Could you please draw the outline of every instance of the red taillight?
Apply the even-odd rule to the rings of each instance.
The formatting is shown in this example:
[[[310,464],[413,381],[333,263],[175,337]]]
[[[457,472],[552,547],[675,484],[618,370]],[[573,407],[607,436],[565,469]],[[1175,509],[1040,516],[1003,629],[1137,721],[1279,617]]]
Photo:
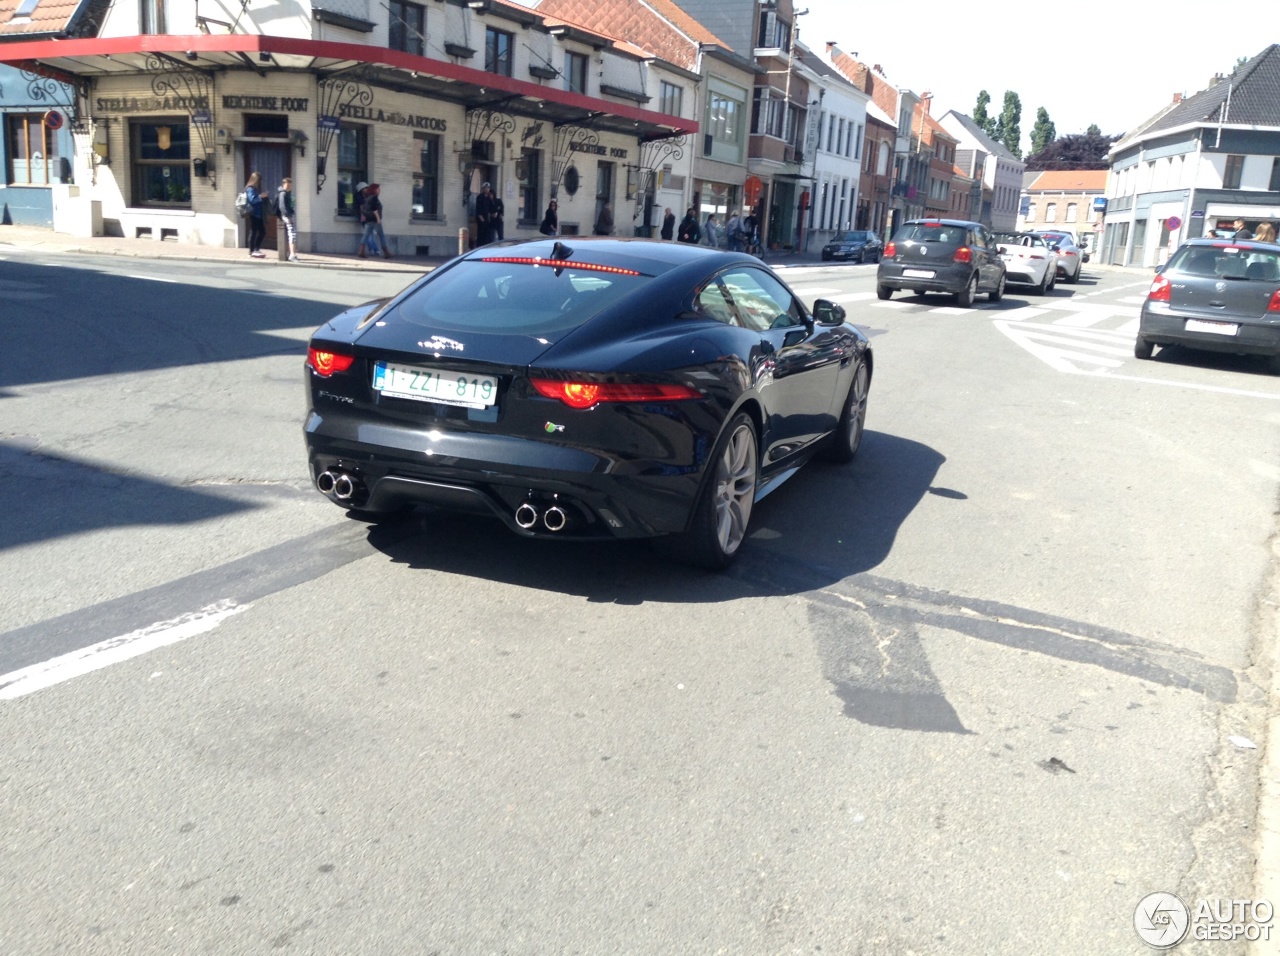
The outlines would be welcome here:
[[[1044,260],[1046,257],[1042,255],[1032,254],[1028,257],[1033,260]]]
[[[891,258],[896,255],[895,243],[891,241],[884,247],[884,255]]]
[[[1078,254],[1076,251],[1068,250],[1059,250],[1059,255],[1070,256],[1075,256]]]
[[[318,350],[314,348],[308,348],[307,363],[317,374],[326,378],[336,372],[345,372],[350,368],[354,361],[353,355]]]
[[[646,402],[688,400],[702,397],[698,391],[688,386],[673,384],[637,384],[593,383],[535,378],[530,380],[535,390],[542,396],[558,400],[575,409],[587,409],[601,402]]]
[[[953,258],[955,262],[962,263],[972,263],[972,250],[966,246],[961,246],[956,251]]]
[[[1153,281],[1148,294],[1148,301],[1166,302],[1170,302],[1171,298],[1171,282],[1164,275],[1159,275]]]
[[[1271,297],[1268,307],[1268,312],[1280,312],[1280,290],[1276,290]]]

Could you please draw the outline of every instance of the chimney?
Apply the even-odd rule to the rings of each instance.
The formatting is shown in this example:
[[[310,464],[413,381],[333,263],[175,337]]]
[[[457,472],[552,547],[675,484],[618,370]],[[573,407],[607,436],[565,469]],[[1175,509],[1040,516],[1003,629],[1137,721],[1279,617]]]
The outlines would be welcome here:
[[[1174,105],[1180,104],[1183,98],[1183,94],[1179,92],[1173,94],[1172,101]]]
[[[828,57],[834,56],[833,51],[836,47],[836,43],[833,41],[828,41],[825,43],[825,47]]]
[[[932,91],[924,91],[921,94],[923,112],[925,116],[931,116],[931,103],[933,96]]]
[[[874,72],[875,72],[883,76],[885,75],[883,68],[880,64],[874,64],[872,68]]]

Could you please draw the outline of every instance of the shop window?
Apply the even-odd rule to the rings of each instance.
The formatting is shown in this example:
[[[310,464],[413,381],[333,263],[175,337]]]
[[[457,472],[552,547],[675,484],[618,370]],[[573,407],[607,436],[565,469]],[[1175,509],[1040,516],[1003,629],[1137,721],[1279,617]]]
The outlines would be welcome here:
[[[191,208],[191,173],[189,127],[185,119],[172,118],[130,122],[132,170],[132,205],[143,207]]]
[[[425,9],[422,5],[404,0],[388,0],[389,22],[388,47],[393,50],[403,51],[420,56],[424,55]]]
[[[1240,189],[1244,160],[1244,155],[1231,155],[1227,157],[1223,185],[1223,189]]]
[[[587,94],[587,83],[588,57],[584,54],[565,51],[564,70],[565,89],[571,92],[582,94]]]
[[[355,187],[359,182],[369,182],[368,159],[368,128],[364,126],[344,125],[339,129],[337,146],[338,160],[338,199],[337,214],[345,216],[355,216]]]
[[[437,219],[440,215],[439,189],[440,177],[441,137],[433,134],[414,133],[414,137],[419,157],[418,165],[413,174],[413,188],[411,217],[415,219]]]
[[[8,117],[8,141],[10,145],[8,159],[7,180],[10,184],[29,185],[70,181],[70,167],[68,162],[59,157],[57,133],[46,128],[43,123],[43,113],[13,114]]]
[[[485,70],[509,77],[513,75],[513,34],[490,27],[486,27]]]
[[[680,116],[682,104],[682,87],[661,80],[659,107],[660,112],[672,116]]]
[[[538,149],[523,148],[520,160],[517,164],[517,176],[519,187],[519,219],[521,223],[534,224],[541,222],[542,214],[540,195],[540,186],[542,171],[542,151]]]

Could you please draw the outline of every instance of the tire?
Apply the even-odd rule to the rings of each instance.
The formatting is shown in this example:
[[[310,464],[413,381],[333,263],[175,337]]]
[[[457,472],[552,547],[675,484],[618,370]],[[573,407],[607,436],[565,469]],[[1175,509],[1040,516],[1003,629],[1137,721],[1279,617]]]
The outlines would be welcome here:
[[[862,359],[858,359],[855,367],[851,384],[837,427],[826,440],[821,457],[833,463],[847,463],[855,457],[860,446],[864,429],[870,379],[870,369]]]
[[[889,300],[893,294],[894,290],[887,286],[883,285],[877,285],[877,297],[881,300]]]
[[[1063,282],[1069,284],[1074,284],[1078,282],[1080,275],[1080,268],[1078,267],[1075,273],[1069,276],[1064,275]]]
[[[683,563],[710,570],[721,570],[729,565],[745,540],[758,480],[759,465],[758,442],[753,422],[746,413],[737,413],[722,435],[708,464],[709,473],[699,496],[689,528],[684,533],[656,539],[655,546],[661,551]]]
[[[860,265],[865,263],[865,252],[859,252],[855,263]]]
[[[1046,295],[1052,286],[1052,280],[1053,274],[1051,270],[1047,268],[1039,286],[1035,290],[1035,294],[1039,296]]]
[[[1153,343],[1145,339],[1139,335],[1135,341],[1134,354],[1137,359],[1148,360],[1152,358],[1153,354]]]
[[[1268,368],[1272,375],[1280,375],[1280,355],[1272,355],[1268,361]]]
[[[999,281],[997,288],[988,294],[989,302],[999,302],[1003,297],[1006,290],[1006,276],[1002,274]]]
[[[956,294],[956,304],[962,308],[967,308],[971,307],[976,297],[978,290],[978,278],[977,273],[973,273],[968,283],[962,291]]]

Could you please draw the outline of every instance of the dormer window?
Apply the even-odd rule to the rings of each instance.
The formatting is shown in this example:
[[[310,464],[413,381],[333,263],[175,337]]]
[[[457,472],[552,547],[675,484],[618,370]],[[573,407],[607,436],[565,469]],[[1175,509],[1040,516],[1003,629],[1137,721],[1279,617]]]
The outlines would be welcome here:
[[[29,18],[38,6],[39,0],[21,0],[14,14],[14,19],[23,18]]]

